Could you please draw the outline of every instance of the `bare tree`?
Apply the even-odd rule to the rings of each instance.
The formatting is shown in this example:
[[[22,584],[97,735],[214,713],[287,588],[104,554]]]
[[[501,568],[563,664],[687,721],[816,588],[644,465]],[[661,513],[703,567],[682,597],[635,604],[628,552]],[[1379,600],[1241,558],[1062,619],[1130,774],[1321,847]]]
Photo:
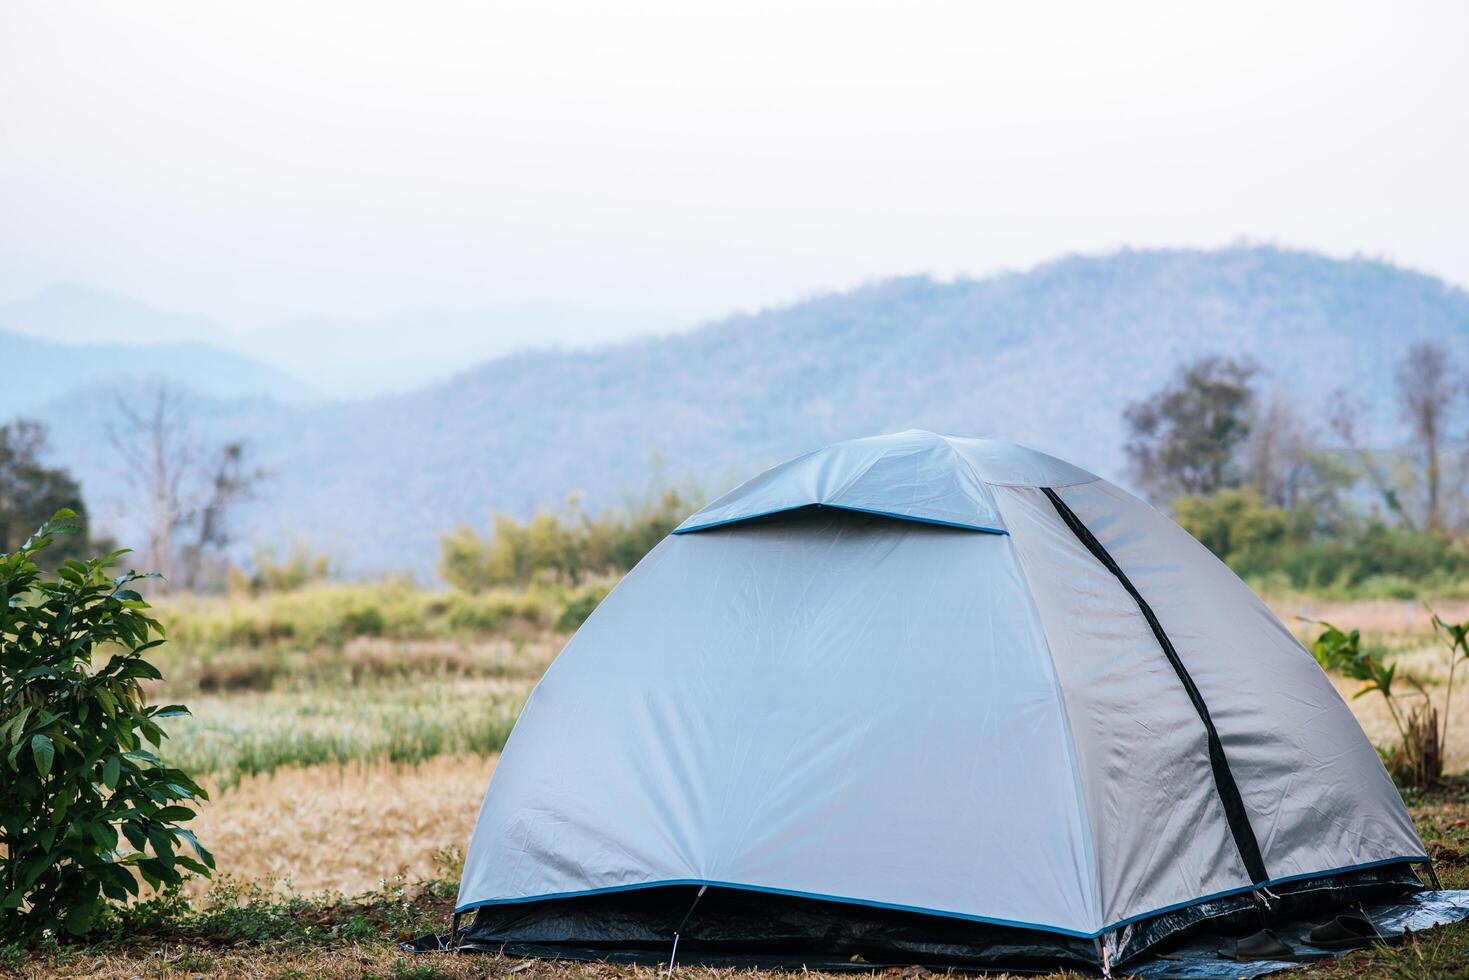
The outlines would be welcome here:
[[[1382,500],[1385,507],[1410,531],[1417,531],[1417,523],[1404,503],[1396,481],[1383,468],[1367,442],[1363,428],[1364,404],[1344,388],[1338,388],[1330,395],[1327,407],[1327,422],[1332,431],[1357,458],[1363,474]]]
[[[1249,437],[1240,450],[1247,483],[1267,504],[1283,509],[1311,513],[1318,522],[1329,523],[1340,517],[1340,495],[1356,480],[1350,470],[1316,448],[1320,441],[1318,434],[1302,417],[1288,397],[1278,392],[1257,410],[1251,422]]]
[[[115,395],[116,421],[110,431],[110,440],[122,460],[125,477],[146,503],[147,566],[183,589],[198,588],[209,556],[222,550],[230,541],[228,520],[231,509],[248,499],[263,473],[248,465],[245,444],[236,440],[216,446],[203,445],[192,429],[182,394],[163,382],[136,393]]]
[[[1423,516],[1424,529],[1432,533],[1443,529],[1443,445],[1452,414],[1459,396],[1458,386],[1446,349],[1437,342],[1422,342],[1410,348],[1397,370],[1397,378],[1401,416],[1410,429],[1418,451],[1424,489]]]

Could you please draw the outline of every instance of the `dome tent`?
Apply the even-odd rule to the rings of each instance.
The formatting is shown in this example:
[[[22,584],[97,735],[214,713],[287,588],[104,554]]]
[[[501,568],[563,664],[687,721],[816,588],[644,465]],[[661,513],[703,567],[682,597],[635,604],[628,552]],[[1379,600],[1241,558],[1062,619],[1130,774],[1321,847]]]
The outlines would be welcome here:
[[[830,965],[861,961],[1020,967],[1061,964],[1107,969],[1190,927],[1403,892],[1420,886],[1409,865],[1428,858],[1378,755],[1319,666],[1253,593],[1189,535],[1137,498],[1074,466],[1017,445],[912,431],[837,444],[770,469],[693,514],[627,575],[572,638],[533,692],[493,775],[468,850],[455,914],[472,912],[460,941],[538,955],[663,960]]]

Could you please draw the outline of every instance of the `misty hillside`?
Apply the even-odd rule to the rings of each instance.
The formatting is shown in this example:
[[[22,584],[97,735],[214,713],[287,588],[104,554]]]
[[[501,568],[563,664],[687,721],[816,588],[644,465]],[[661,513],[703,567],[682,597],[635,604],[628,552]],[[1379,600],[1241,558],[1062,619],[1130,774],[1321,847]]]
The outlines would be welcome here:
[[[123,358],[120,366],[130,370],[139,355],[112,350],[118,345],[154,348],[145,354],[171,377],[195,376],[200,390],[211,390],[216,381],[225,385],[220,394],[227,399],[258,396],[293,402],[332,397],[348,399],[406,392],[443,379],[462,367],[553,338],[566,345],[586,345],[673,327],[666,315],[600,311],[569,304],[528,303],[469,310],[423,309],[372,319],[297,317],[233,329],[205,315],[169,311],[119,294],[75,284],[59,284],[13,302],[0,303],[0,332],[54,344],[105,346]],[[0,395],[0,416],[33,407],[13,396]],[[229,371],[231,353],[259,364]],[[281,376],[303,379],[310,388],[293,380],[283,386]],[[274,367],[275,374],[260,373],[263,365]],[[189,350],[160,346],[184,343]],[[213,361],[205,359],[204,349],[213,350]],[[0,346],[0,367],[8,350]]]
[[[279,369],[240,354],[206,344],[184,342],[137,344],[119,343],[60,344],[0,330],[0,420],[19,414],[35,414],[59,397],[64,398],[76,389],[146,377],[170,379],[221,399],[266,399],[283,403],[307,402],[318,396],[309,387]]]
[[[521,514],[580,490],[593,508],[645,485],[655,451],[672,479],[694,478],[715,490],[767,464],[836,439],[913,427],[1013,440],[1062,456],[1104,475],[1122,478],[1121,410],[1165,381],[1179,361],[1204,353],[1250,354],[1270,372],[1265,382],[1314,415],[1332,388],[1351,385],[1376,406],[1375,424],[1383,439],[1393,439],[1392,366],[1411,341],[1432,337],[1469,351],[1469,294],[1430,277],[1369,260],[1343,261],[1263,247],[1214,251],[1144,251],[1060,260],[1026,273],[946,282],[907,277],[714,323],[691,332],[585,352],[526,353],[494,360],[413,395],[287,411],[246,406],[209,412],[208,429],[248,435],[273,479],[247,518],[246,536],[283,537],[296,530],[338,550],[358,571],[432,567],[439,532],[461,522],[484,525],[497,507]],[[103,515],[125,513],[101,473],[92,427],[74,411],[50,411],[64,460],[78,469]]]

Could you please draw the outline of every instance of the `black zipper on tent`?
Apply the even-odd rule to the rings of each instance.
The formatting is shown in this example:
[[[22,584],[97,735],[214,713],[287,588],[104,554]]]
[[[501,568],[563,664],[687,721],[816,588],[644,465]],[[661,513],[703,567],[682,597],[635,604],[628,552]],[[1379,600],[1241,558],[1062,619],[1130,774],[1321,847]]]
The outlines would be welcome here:
[[[1200,693],[1150,606],[1105,549],[1053,489],[1042,487],[1044,492],[1070,530],[1115,577],[1137,604],[1163,652],[1176,673],[1205,728],[1210,763],[1215,784],[1233,838],[1243,863],[1254,884],[1260,884],[1269,880],[1258,843],[1248,818],[1239,790],[1227,761],[1219,736]]]

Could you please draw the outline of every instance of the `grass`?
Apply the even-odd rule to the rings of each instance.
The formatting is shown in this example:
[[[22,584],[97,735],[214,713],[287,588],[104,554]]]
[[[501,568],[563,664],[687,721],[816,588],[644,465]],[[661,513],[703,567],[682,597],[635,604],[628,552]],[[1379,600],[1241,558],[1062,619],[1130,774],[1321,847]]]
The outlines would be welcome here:
[[[166,627],[170,641],[155,658],[174,685],[190,685],[199,690],[267,689],[295,678],[298,667],[311,668],[354,646],[359,651],[421,641],[479,641],[490,638],[523,642],[528,638],[573,632],[611,587],[611,580],[597,580],[574,586],[540,582],[524,588],[503,588],[477,594],[424,591],[405,584],[320,585],[293,592],[246,596],[182,596],[158,600],[155,614]],[[381,660],[374,669],[389,674],[405,669],[395,658]],[[453,650],[453,643],[434,646],[441,654]],[[443,665],[452,668],[458,661],[448,656]]]
[[[415,763],[446,755],[495,753],[502,749],[531,687],[530,680],[470,679],[449,683],[438,681],[397,684],[378,680],[339,690],[316,688],[227,696],[203,696],[191,700],[192,716],[173,720],[161,753],[169,763],[197,775],[216,776],[226,787],[245,776],[267,773],[286,767],[359,764],[376,762]]]
[[[221,869],[279,893],[337,891],[353,894],[379,888],[384,878],[415,880],[457,875],[468,838],[495,763],[494,757],[443,756],[417,765],[374,764],[282,769],[270,775],[251,776],[224,790],[206,781],[212,797],[191,826],[215,853]],[[194,897],[204,896],[203,882],[195,882],[190,891]]]

